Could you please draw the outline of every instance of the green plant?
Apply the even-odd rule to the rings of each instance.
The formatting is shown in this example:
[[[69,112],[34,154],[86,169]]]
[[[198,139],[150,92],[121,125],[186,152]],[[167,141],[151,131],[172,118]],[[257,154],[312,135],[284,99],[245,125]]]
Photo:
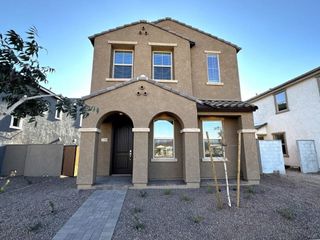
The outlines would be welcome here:
[[[199,215],[196,216],[193,216],[192,219],[193,222],[198,224],[199,223],[203,221],[204,219],[205,218]]]
[[[26,184],[31,185],[33,182],[29,179],[26,177],[24,177],[24,180],[28,183]]]
[[[209,186],[207,186],[207,190],[205,191],[209,194],[212,194],[213,192],[213,187]]]
[[[56,211],[54,203],[51,201],[49,201],[50,212],[53,213],[57,212]]]
[[[28,231],[31,232],[35,232],[39,230],[39,229],[43,227],[42,226],[41,222],[37,222],[37,223],[31,225],[27,227]]]
[[[164,191],[164,195],[171,195],[172,192],[171,189],[165,189]]]
[[[296,215],[293,210],[292,208],[280,208],[282,209],[278,209],[277,212],[279,214],[284,218],[288,220],[294,220],[296,216]]]
[[[254,187],[253,186],[249,186],[246,188],[246,192],[250,194],[256,194],[256,191]]]
[[[8,175],[5,179],[5,183],[0,187],[0,193],[4,193],[6,188],[9,184],[11,180],[10,179],[10,178],[15,176],[17,172],[16,170],[12,171],[11,170],[9,177]]]
[[[189,202],[193,200],[189,197],[185,195],[184,195],[181,197],[181,201]]]
[[[134,228],[138,231],[140,231],[145,229],[145,225],[141,222],[137,215],[134,215]]]
[[[134,214],[135,214],[143,212],[144,211],[140,208],[136,207],[133,209]]]
[[[147,196],[147,192],[142,190],[140,191],[139,192],[139,196],[143,198],[146,198]]]

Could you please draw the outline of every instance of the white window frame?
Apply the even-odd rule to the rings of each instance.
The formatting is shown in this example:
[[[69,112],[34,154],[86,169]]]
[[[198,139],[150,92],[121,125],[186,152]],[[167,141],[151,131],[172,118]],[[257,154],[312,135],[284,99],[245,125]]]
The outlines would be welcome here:
[[[57,108],[55,111],[55,119],[58,120],[62,120],[62,111],[61,110],[59,111]],[[56,104],[60,103],[59,102],[59,100],[57,100]],[[60,112],[60,116],[59,117],[59,112]],[[56,106],[55,107],[56,109]]]
[[[167,82],[172,81],[170,82],[174,81],[173,78],[173,52],[171,51],[152,51],[152,79],[156,81],[159,81],[164,82],[169,81]],[[170,68],[170,72],[171,78],[169,79],[155,79],[154,76],[154,68],[157,67],[168,67],[168,65],[155,65],[154,62],[154,54],[157,53],[170,53],[170,59],[171,63]]]
[[[113,51],[113,55],[112,72],[112,79],[121,79],[119,80],[123,79],[128,80],[133,78],[133,71],[134,67],[133,69],[134,63],[134,50],[127,49],[129,50],[123,49],[114,49]],[[115,64],[115,53],[118,52],[131,52],[132,54],[132,63],[130,64]],[[115,69],[115,65],[120,66],[131,66],[131,77],[129,78],[115,78],[114,73]]]
[[[289,111],[289,107],[288,103],[287,92],[285,88],[284,90],[282,90],[274,94],[274,99],[276,111],[277,114],[280,113]],[[286,106],[286,109],[280,110],[279,109],[279,104],[277,102],[277,95],[282,94],[280,93],[284,93]]]
[[[153,150],[151,162],[177,162],[177,159],[175,157],[175,123],[174,119],[168,118],[158,118],[153,120],[153,143],[152,152]],[[173,125],[173,157],[171,158],[162,158],[156,157],[154,156],[155,150],[155,134],[154,136],[155,131],[155,127],[154,123],[159,120],[161,120],[172,121]]]
[[[21,130],[22,128],[22,123],[23,119],[22,118],[18,118],[14,116],[11,115],[10,126],[8,126],[12,129],[16,129]],[[17,123],[19,123],[18,126],[14,126],[13,123],[14,123],[14,119],[18,119],[19,122]]]
[[[220,69],[220,65],[219,52],[213,53],[215,52],[209,52],[207,53],[206,54],[207,71],[207,84],[210,85],[220,85],[222,84],[221,80]],[[218,80],[220,81],[215,82],[209,79],[209,70],[208,57],[210,56],[215,56],[217,57],[218,69],[218,75],[219,79]]]
[[[224,135],[224,120],[222,119],[218,119],[218,118],[216,119],[203,119],[201,120],[202,138],[202,146],[203,156],[202,161],[205,162],[209,162],[211,161],[210,157],[205,157],[205,145],[203,137],[204,132],[203,123],[204,122],[220,121],[221,123],[223,138],[225,138]],[[213,157],[213,161],[227,161],[227,158],[225,156],[225,149],[223,149],[224,151],[223,153],[224,157]]]
[[[82,127],[83,119],[83,114],[80,114],[79,127],[81,128]]]

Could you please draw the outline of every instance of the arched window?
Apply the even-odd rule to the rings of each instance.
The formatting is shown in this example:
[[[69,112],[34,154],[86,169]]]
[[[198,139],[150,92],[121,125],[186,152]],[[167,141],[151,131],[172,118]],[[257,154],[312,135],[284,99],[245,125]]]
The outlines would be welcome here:
[[[161,159],[174,159],[175,155],[174,150],[174,120],[169,120],[159,119],[154,121],[153,126],[153,156],[154,160]]]

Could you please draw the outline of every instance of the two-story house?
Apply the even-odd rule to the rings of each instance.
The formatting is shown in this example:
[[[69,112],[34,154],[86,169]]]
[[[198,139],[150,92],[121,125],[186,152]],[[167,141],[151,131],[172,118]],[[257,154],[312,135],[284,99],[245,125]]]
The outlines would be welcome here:
[[[50,105],[49,111],[45,112],[43,117],[36,117],[36,121],[31,123],[26,119],[16,117],[9,115],[0,121],[0,145],[15,144],[44,144],[57,143],[67,145],[79,145],[80,134],[78,130],[80,127],[80,117],[74,120],[71,117],[64,113],[56,110],[56,105],[59,100],[59,96],[52,96],[46,98],[46,99]],[[41,87],[41,94],[46,95],[54,95],[54,93],[48,89]],[[4,112],[7,108],[7,103],[3,101],[0,101],[0,113]]]
[[[261,140],[281,140],[285,165],[293,167],[301,167],[302,172],[318,172],[320,164],[320,66],[284,83],[258,95],[248,100],[260,108],[254,114],[254,122],[257,129],[257,138]]]
[[[214,149],[213,156],[217,166],[218,178],[224,178],[222,161],[227,160],[229,177],[236,178],[238,131],[242,131],[242,161],[241,170],[243,179],[258,184],[260,177],[252,113],[257,106],[241,101],[237,59],[237,53],[241,50],[238,46],[188,25],[168,17],[154,22],[139,21],[96,34],[89,38],[94,48],[91,93],[83,98],[87,104],[99,107],[99,114],[92,114],[83,120],[81,132],[80,159],[77,183],[79,188],[87,188],[95,183],[96,176],[105,176],[116,174],[131,174],[134,187],[146,187],[150,180],[183,180],[187,187],[199,187],[201,179],[211,179],[212,175],[209,151],[209,143]],[[205,137],[208,131],[210,141]]]

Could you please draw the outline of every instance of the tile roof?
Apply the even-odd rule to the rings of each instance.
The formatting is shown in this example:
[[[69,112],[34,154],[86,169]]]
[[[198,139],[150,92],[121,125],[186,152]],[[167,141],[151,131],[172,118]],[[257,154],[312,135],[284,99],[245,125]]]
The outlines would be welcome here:
[[[141,21],[137,21],[114,28],[92,35],[88,37],[92,44],[93,46],[94,44],[94,39],[99,36],[104,34],[119,30],[120,30],[124,28],[142,23],[145,24],[147,24],[160,29],[176,36],[186,40],[190,42],[190,45],[191,47],[195,45],[195,42],[190,39],[175,32],[161,27],[157,25],[152,22],[149,22],[145,20],[139,20]]]
[[[165,17],[167,18],[160,19],[152,22],[155,24],[158,24],[159,22],[168,21],[176,22],[177,23],[184,26],[199,32],[213,38],[217,40],[227,44],[235,48],[237,51],[238,53],[241,49],[241,47],[237,46],[237,45],[225,40],[211,34],[203,31],[199,29],[187,24],[171,18],[169,17]]]
[[[202,104],[200,106],[198,103],[198,110],[214,111],[231,112],[250,112],[254,111],[258,109],[258,107],[254,105],[247,102],[234,100],[201,100]]]

